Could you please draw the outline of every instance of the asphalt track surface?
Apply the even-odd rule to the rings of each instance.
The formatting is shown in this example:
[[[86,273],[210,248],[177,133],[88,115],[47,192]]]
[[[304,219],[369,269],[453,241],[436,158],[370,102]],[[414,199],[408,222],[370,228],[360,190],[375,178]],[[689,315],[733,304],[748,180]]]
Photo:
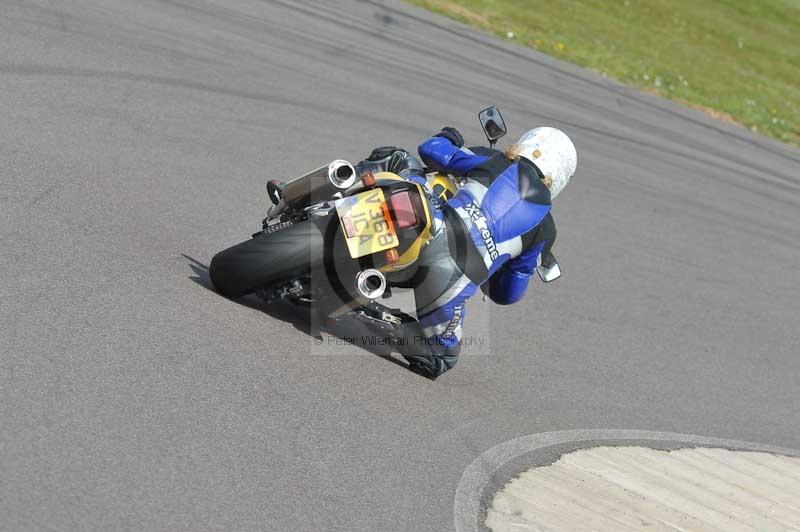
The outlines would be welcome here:
[[[408,6],[397,2],[185,1],[3,1],[0,10],[0,382],[0,528],[7,530],[250,530],[452,531],[453,497],[462,473],[483,451],[508,440],[545,431],[614,428],[677,432],[800,448],[799,270],[800,152],[777,143]],[[508,308],[473,300],[465,334],[485,344],[466,348],[458,367],[433,383],[367,350],[343,344],[318,346],[291,314],[228,301],[211,290],[204,269],[215,252],[250,236],[264,212],[264,178],[290,176],[333,158],[357,159],[375,145],[393,143],[411,147],[443,125],[457,125],[472,143],[482,142],[475,113],[492,102],[502,107],[514,138],[531,125],[556,125],[571,134],[579,150],[579,174],[554,207],[563,279],[549,286],[536,283],[522,303]]]

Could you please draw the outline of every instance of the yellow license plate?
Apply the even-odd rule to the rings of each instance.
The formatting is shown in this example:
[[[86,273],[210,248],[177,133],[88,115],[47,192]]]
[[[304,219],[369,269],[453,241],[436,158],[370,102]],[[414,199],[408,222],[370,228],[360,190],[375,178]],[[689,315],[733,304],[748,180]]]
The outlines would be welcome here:
[[[347,244],[350,256],[356,258],[395,247],[399,244],[395,229],[385,199],[383,190],[377,188],[338,200],[335,203],[340,222]]]

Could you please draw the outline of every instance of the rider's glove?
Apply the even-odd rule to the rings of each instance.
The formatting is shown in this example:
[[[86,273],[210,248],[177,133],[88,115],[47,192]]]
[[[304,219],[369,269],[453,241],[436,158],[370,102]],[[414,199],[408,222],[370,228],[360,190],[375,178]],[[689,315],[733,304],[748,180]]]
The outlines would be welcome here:
[[[442,137],[447,139],[454,145],[459,148],[464,147],[464,139],[460,132],[454,127],[447,126],[442,129],[435,137]]]

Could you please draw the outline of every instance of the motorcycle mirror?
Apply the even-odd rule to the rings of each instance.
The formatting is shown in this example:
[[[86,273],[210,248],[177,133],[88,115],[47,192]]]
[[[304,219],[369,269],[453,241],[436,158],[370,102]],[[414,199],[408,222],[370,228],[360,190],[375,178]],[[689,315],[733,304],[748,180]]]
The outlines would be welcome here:
[[[537,272],[543,282],[548,283],[553,281],[561,277],[561,271],[558,263],[552,253],[548,253],[546,257],[543,256],[541,263],[536,269]]]
[[[491,146],[495,144],[497,140],[504,136],[507,132],[507,128],[503,118],[496,106],[491,106],[481,111],[478,117],[485,134]]]

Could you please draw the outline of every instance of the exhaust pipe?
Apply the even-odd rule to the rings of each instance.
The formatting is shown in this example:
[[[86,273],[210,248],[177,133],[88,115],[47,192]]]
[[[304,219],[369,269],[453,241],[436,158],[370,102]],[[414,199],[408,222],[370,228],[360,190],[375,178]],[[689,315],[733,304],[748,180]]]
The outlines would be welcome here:
[[[386,289],[386,279],[382,272],[375,269],[367,269],[358,273],[356,277],[356,286],[358,293],[367,299],[373,300],[383,295]]]
[[[335,160],[328,165],[327,172],[328,181],[335,187],[342,190],[350,188],[356,182],[356,170],[350,163],[344,160]]]
[[[342,305],[334,310],[329,312],[330,317],[339,317],[350,311],[354,310],[358,306],[380,297],[384,294],[388,286],[384,274],[378,270],[370,268],[362,271],[355,275],[355,293],[349,289],[345,289],[353,301],[343,301]]]
[[[278,187],[273,184],[273,188],[279,188],[278,194],[288,206],[301,208],[318,201],[328,199],[335,194],[354,185],[357,178],[356,171],[353,165],[344,160],[335,160],[329,164],[313,170]]]

